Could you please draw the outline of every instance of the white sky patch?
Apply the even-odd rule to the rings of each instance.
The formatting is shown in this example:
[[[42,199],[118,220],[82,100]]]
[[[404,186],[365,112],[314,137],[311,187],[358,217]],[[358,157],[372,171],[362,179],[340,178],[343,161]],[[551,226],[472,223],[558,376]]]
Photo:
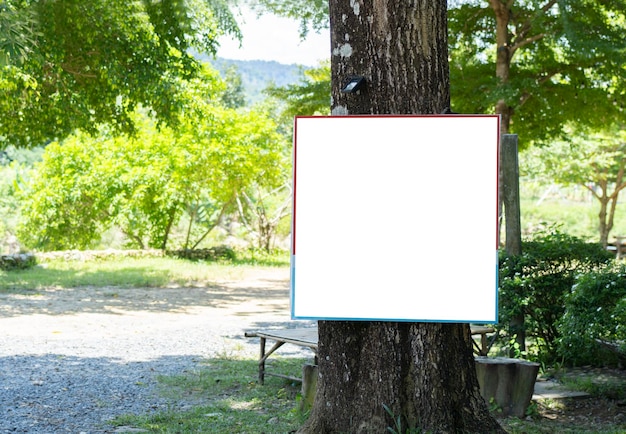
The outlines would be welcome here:
[[[259,17],[247,7],[241,7],[241,14],[236,17],[243,35],[242,47],[239,47],[239,42],[228,37],[221,38],[217,56],[228,59],[241,60],[260,60],[275,61],[285,64],[299,64],[307,66],[315,66],[322,60],[330,59],[330,38],[329,31],[325,30],[320,33],[310,32],[305,41],[301,41],[299,35],[299,23],[296,21],[271,15],[263,15]]]

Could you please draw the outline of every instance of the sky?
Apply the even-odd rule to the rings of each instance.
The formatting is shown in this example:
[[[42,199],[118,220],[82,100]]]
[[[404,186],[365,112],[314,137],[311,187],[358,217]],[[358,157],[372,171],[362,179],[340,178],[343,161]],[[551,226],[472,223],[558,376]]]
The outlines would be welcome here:
[[[285,64],[298,64],[308,66],[316,66],[320,61],[330,58],[330,38],[328,29],[320,34],[311,31],[305,41],[300,41],[297,21],[270,15],[264,15],[258,18],[255,13],[246,8],[242,8],[242,15],[236,17],[243,35],[242,48],[239,47],[239,42],[229,38],[221,38],[218,53],[218,57],[237,60],[272,60]]]

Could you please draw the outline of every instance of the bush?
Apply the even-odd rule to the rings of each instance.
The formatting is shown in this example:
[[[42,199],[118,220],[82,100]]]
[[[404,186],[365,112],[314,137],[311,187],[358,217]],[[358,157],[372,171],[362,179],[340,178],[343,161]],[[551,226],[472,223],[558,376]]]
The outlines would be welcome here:
[[[196,261],[201,260],[207,261],[228,260],[236,260],[236,253],[230,246],[217,246],[204,249],[187,249],[167,251],[166,254],[169,256]]]
[[[626,268],[623,264],[617,267],[587,274],[579,277],[571,292],[565,299],[565,312],[559,323],[559,330],[561,334],[558,347],[559,352],[567,362],[577,365],[599,365],[614,364],[626,361]]]
[[[569,294],[577,275],[594,271],[604,267],[612,260],[613,255],[595,243],[590,243],[554,230],[536,234],[533,239],[522,243],[522,256],[511,256],[501,253],[499,270],[500,308],[500,324],[507,326],[517,315],[524,315],[524,331],[534,346],[528,355],[541,362],[550,363],[557,359],[557,344],[560,334],[558,323],[565,312],[565,297]],[[515,332],[508,330],[508,339],[513,341]]]
[[[0,258],[0,270],[8,271],[15,270],[27,269],[32,267],[36,265],[36,259],[34,255],[29,253],[19,253],[21,254],[1,255]]]

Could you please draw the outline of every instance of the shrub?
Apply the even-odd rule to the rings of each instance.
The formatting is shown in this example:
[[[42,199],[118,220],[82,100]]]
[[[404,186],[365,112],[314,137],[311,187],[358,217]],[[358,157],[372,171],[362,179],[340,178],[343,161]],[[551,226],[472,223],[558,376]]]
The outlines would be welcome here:
[[[0,258],[0,269],[5,271],[26,269],[30,268],[36,265],[36,259],[34,255],[29,253],[19,253],[21,254],[1,255]]]
[[[551,363],[557,358],[556,346],[560,333],[557,324],[565,312],[565,297],[569,294],[578,274],[591,272],[603,267],[612,260],[613,255],[595,243],[589,243],[572,236],[552,230],[535,234],[532,240],[522,242],[522,256],[511,256],[501,253],[499,271],[500,307],[500,324],[506,326],[515,316],[524,315],[524,330],[534,346],[529,354],[541,362]],[[508,331],[508,339],[514,339],[514,332]]]
[[[236,253],[230,246],[217,246],[204,249],[187,249],[167,251],[166,254],[169,256],[180,258],[180,259],[213,261],[222,260],[236,260]]]
[[[590,273],[579,277],[571,292],[565,299],[565,312],[558,325],[561,336],[559,340],[558,350],[565,360],[575,365],[599,365],[612,364],[626,360],[626,268],[623,264],[612,268]]]

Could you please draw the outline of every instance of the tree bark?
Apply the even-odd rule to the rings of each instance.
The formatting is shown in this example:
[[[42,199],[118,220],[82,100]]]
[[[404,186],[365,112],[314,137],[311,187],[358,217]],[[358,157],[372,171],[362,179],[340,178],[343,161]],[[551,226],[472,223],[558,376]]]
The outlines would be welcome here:
[[[491,7],[494,11],[496,20],[496,76],[504,86],[509,81],[511,60],[513,53],[508,28],[511,16],[512,1],[496,0],[490,0]],[[509,134],[511,120],[513,113],[513,107],[508,104],[506,100],[502,99],[496,103],[496,114],[500,114],[501,118],[501,124],[500,126],[502,135]]]
[[[418,428],[429,432],[470,433],[504,432],[489,413],[485,402],[480,395],[471,346],[469,325],[463,324],[319,321],[319,366],[318,388],[310,417],[299,433],[378,433],[389,432],[388,428],[404,433],[407,429]],[[337,115],[370,114],[425,114],[442,113],[449,105],[449,76],[448,72],[446,0],[345,0],[330,2],[332,91],[332,114]],[[342,93],[341,89],[350,76],[365,76],[366,85],[355,93]]]

